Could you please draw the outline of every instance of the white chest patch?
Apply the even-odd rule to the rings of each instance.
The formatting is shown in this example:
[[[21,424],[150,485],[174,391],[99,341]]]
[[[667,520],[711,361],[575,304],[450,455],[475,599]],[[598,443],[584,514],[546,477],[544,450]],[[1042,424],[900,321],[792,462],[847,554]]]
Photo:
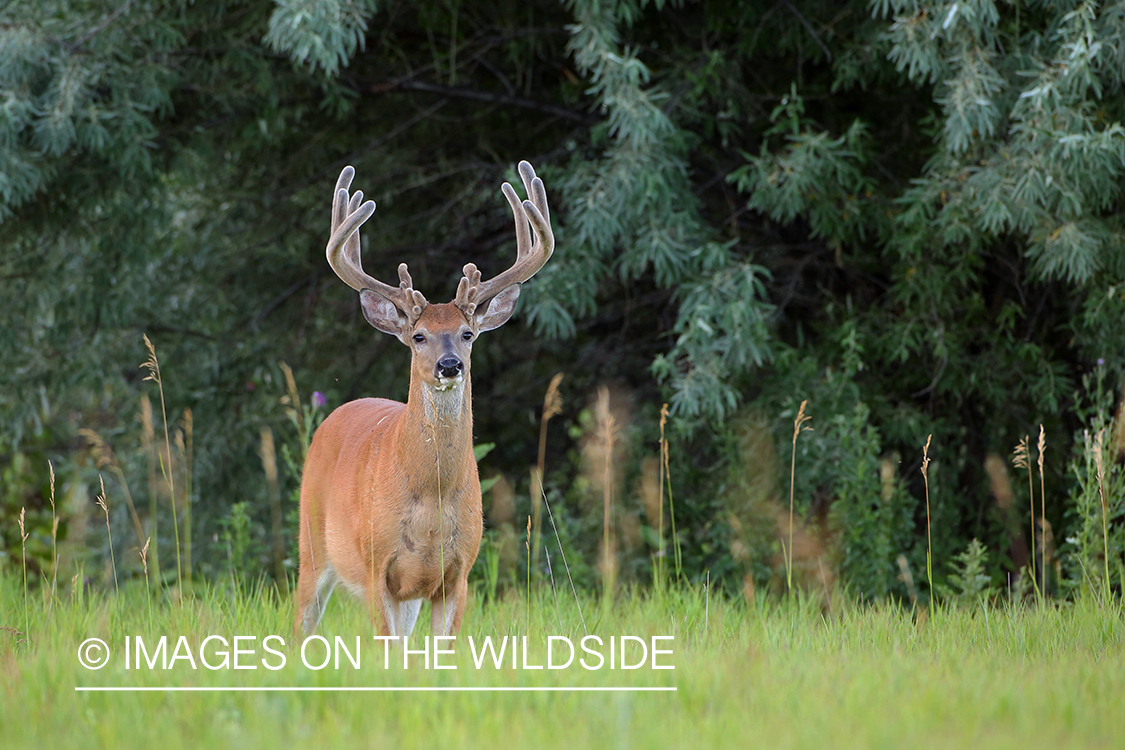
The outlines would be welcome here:
[[[423,399],[426,417],[431,424],[443,422],[451,423],[460,417],[463,407],[465,384],[464,378],[457,378],[443,383],[437,386],[423,385]]]

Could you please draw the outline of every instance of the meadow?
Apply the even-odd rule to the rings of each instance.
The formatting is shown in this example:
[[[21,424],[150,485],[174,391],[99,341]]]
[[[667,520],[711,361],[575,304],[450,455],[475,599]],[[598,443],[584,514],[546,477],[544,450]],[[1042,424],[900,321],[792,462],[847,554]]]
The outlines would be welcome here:
[[[1125,739],[1125,659],[1123,610],[1086,594],[1073,603],[948,605],[933,610],[841,604],[826,613],[817,599],[760,597],[753,603],[690,586],[621,592],[612,607],[549,589],[487,601],[474,594],[450,670],[424,669],[419,656],[404,670],[395,649],[386,670],[363,604],[340,595],[332,602],[318,632],[330,640],[364,638],[360,669],[345,660],[338,668],[308,669],[293,645],[277,649],[287,657],[282,670],[263,668],[261,638],[274,633],[291,642],[291,604],[264,587],[207,584],[179,601],[157,601],[140,585],[109,593],[80,590],[50,598],[36,589],[25,603],[23,582],[8,569],[0,583],[0,741],[3,748],[184,747],[274,748],[296,744],[321,748],[520,747],[1016,748],[1121,747]],[[544,663],[542,646],[548,635],[565,635],[577,643],[587,630],[601,635],[672,636],[671,670],[582,669],[577,663],[561,670],[475,668],[466,637],[529,635],[531,665]],[[169,637],[168,652],[181,634],[195,654],[208,635],[257,635],[256,654],[242,660],[257,670],[194,669],[182,658],[169,669],[125,668],[121,651],[126,635],[153,645],[162,634]],[[79,692],[78,686],[256,688],[456,687],[465,688],[584,687],[676,688],[672,691],[566,692],[368,692],[354,691]],[[79,665],[79,643],[98,636],[114,651],[107,666],[94,672]],[[325,653],[310,647],[309,663],[316,665]],[[415,639],[429,631],[425,609]],[[210,664],[221,662],[211,648]]]
[[[251,0],[0,2],[0,550],[0,748],[396,747],[1125,748],[1123,613],[1125,606],[1125,126],[1125,3],[752,2]],[[333,407],[361,396],[405,397],[407,351],[364,324],[356,297],[326,263],[333,176],[347,163],[378,210],[346,255],[380,279],[404,261],[435,304],[459,286],[454,270],[512,263],[513,210],[498,189],[529,158],[544,178],[559,247],[520,298],[519,323],[476,344],[474,447],[484,484],[487,528],[452,669],[384,667],[367,607],[338,591],[318,633],[362,648],[362,664],[309,669],[292,635],[299,487],[313,432]],[[668,669],[476,667],[468,638],[528,637],[530,666],[544,664],[550,637],[590,635],[666,640]],[[95,637],[113,652],[103,669],[84,668]],[[126,664],[126,645],[140,637],[154,666]],[[252,649],[240,663],[209,669],[221,650]]]
[[[273,749],[297,743],[320,748],[509,747],[1036,748],[1125,746],[1125,610],[1118,592],[1123,576],[1108,522],[1121,502],[1116,467],[1106,482],[1100,422],[1092,439],[1087,433],[1075,504],[1082,518],[1066,552],[1081,572],[1080,584],[1064,579],[1056,563],[1052,580],[1068,584],[1057,599],[1021,574],[1000,590],[985,571],[986,550],[975,538],[964,553],[932,567],[952,572],[920,599],[904,555],[898,561],[909,597],[865,598],[847,582],[826,577],[821,556],[784,554],[785,579],[756,594],[751,582],[738,592],[706,573],[702,583],[680,572],[681,544],[673,526],[670,558],[656,557],[651,584],[615,583],[612,566],[602,569],[601,587],[577,587],[561,574],[513,579],[498,589],[494,542],[486,541],[482,576],[474,579],[462,630],[450,652],[419,654],[430,628],[427,604],[407,651],[377,642],[368,606],[339,591],[306,649],[293,635],[293,604],[287,587],[247,568],[242,551],[231,552],[226,573],[193,579],[177,574],[180,584],[152,585],[148,547],[115,546],[104,485],[99,496],[109,554],[73,557],[74,578],[59,575],[54,522],[49,547],[56,566],[28,574],[26,546],[0,573],[0,748],[232,747]],[[519,658],[481,659],[484,638],[521,644]],[[579,648],[561,669],[550,669],[549,641],[562,636]],[[1037,466],[1042,493],[1042,461],[1034,464],[1025,438],[1014,459],[1031,480]],[[929,442],[921,460],[929,529]],[[110,650],[105,665],[91,670],[82,660],[101,662],[105,654],[87,646],[94,637]],[[594,432],[613,432],[607,400]],[[777,527],[807,533],[780,509]],[[806,416],[802,402],[793,426],[794,450]],[[607,644],[624,636],[629,650],[611,655]],[[604,485],[605,534],[611,527],[608,483]],[[605,450],[599,457],[609,477],[615,453]],[[1012,494],[1005,478],[994,488],[998,499]],[[781,549],[795,550],[796,536],[781,537]],[[19,522],[21,546],[29,540],[22,511]],[[525,550],[532,558],[532,525],[529,517]],[[241,550],[237,533],[227,543]],[[655,516],[664,517],[661,494]],[[601,657],[580,649],[587,642]]]

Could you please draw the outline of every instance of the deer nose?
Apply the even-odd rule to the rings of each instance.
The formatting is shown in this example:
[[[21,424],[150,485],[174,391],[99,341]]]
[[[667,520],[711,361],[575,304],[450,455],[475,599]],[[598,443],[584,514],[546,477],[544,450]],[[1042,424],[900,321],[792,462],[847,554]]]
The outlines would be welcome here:
[[[463,364],[461,360],[454,356],[446,356],[439,360],[436,367],[439,377],[452,378],[459,376],[463,370]]]

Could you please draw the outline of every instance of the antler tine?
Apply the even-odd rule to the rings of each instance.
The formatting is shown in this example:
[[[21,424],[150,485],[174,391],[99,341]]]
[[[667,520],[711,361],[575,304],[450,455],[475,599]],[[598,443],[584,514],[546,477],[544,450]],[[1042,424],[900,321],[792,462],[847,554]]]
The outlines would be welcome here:
[[[336,207],[342,217],[332,235],[326,248],[326,254],[329,264],[341,279],[355,290],[360,291],[365,288],[376,289],[381,283],[366,274],[358,264],[358,253],[354,254],[346,251],[346,247],[358,233],[358,227],[373,215],[375,208],[374,202],[370,201],[361,205],[353,213],[347,210],[349,202],[346,189],[337,192]]]
[[[348,204],[347,202],[341,203],[339,199],[341,191],[343,191],[345,199],[350,188],[351,183],[354,176],[354,168],[350,165],[344,167],[339,176],[334,193],[333,210],[331,230],[334,233],[344,218]]]
[[[346,216],[356,211],[361,203],[363,194],[360,190],[348,201],[347,194],[354,176],[354,168],[349,165],[342,170],[337,182],[334,195],[331,231],[335,233]],[[344,252],[354,265],[361,267],[360,256],[360,242],[359,233],[357,232],[345,243]]]
[[[477,305],[476,301],[480,283],[481,273],[473,263],[468,263],[463,268],[464,277],[459,281],[454,301],[457,306],[468,315],[474,314]]]
[[[428,304],[423,295],[412,288],[412,282],[405,263],[398,268],[400,283],[397,288],[376,280],[364,272],[361,266],[359,228],[377,209],[373,201],[363,202],[363,192],[359,191],[349,197],[348,190],[354,175],[354,168],[346,165],[337,181],[335,198],[333,202],[332,234],[326,249],[326,256],[331,267],[344,282],[357,291],[370,290],[391,302],[410,318],[415,321]]]
[[[473,314],[475,309],[510,287],[525,282],[541,269],[553,253],[554,241],[549,219],[549,210],[544,186],[541,179],[536,176],[533,168],[527,161],[521,161],[517,167],[530,199],[521,202],[510,184],[506,182],[502,184],[502,191],[511,206],[516,225],[517,257],[515,264],[490,280],[482,282],[480,272],[473,263],[466,264],[463,270],[464,276],[458,286],[455,302],[466,314]],[[535,239],[533,244],[528,223],[534,232]]]
[[[358,229],[348,240],[345,244],[344,249],[345,256],[356,266],[362,269],[361,258],[361,243]],[[363,201],[363,192],[357,190],[348,203],[346,209],[345,216],[350,214],[356,212]]]
[[[532,245],[527,215],[523,207],[522,201],[518,197],[514,189],[509,183],[505,182],[501,188],[511,207],[515,223],[517,246],[517,260],[525,256],[531,249]]]
[[[402,311],[417,318],[428,304],[421,292],[413,289],[412,283],[412,279],[408,271],[408,267],[406,263],[401,263],[398,267],[398,271],[400,282],[399,290],[405,303],[409,306]]]
[[[537,177],[531,164],[526,161],[521,161],[517,167],[529,198],[534,202],[548,225],[550,224],[550,215],[543,183],[541,179]]]

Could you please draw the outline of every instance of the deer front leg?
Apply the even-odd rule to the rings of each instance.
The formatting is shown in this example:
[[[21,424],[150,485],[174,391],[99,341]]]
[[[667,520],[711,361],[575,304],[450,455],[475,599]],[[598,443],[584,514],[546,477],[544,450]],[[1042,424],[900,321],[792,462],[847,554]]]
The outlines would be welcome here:
[[[299,576],[297,606],[294,629],[298,639],[312,634],[321,620],[330,597],[338,579],[333,568],[328,563],[319,571],[312,570],[311,563],[307,569],[303,566]]]
[[[444,593],[440,590],[431,599],[432,610],[431,621],[431,632],[436,636],[455,635],[459,632],[466,602],[467,592],[467,576],[459,576],[451,586],[446,586]]]
[[[394,577],[391,569],[395,562],[391,561],[368,578],[365,587],[371,609],[372,623],[382,636],[398,638],[409,636],[414,628],[422,603],[420,599],[408,600],[399,600],[393,593],[401,588],[387,576]]]
[[[323,542],[324,534],[322,519],[317,512],[319,504],[304,495],[306,489],[302,487],[301,525],[299,531],[299,572],[294,623],[294,634],[297,639],[313,634],[322,617],[329,598],[338,580],[336,573],[327,558],[327,549]]]
[[[409,637],[414,629],[422,604],[422,599],[417,599],[399,602],[392,599],[384,593],[384,622],[385,626],[384,635],[398,637]]]

